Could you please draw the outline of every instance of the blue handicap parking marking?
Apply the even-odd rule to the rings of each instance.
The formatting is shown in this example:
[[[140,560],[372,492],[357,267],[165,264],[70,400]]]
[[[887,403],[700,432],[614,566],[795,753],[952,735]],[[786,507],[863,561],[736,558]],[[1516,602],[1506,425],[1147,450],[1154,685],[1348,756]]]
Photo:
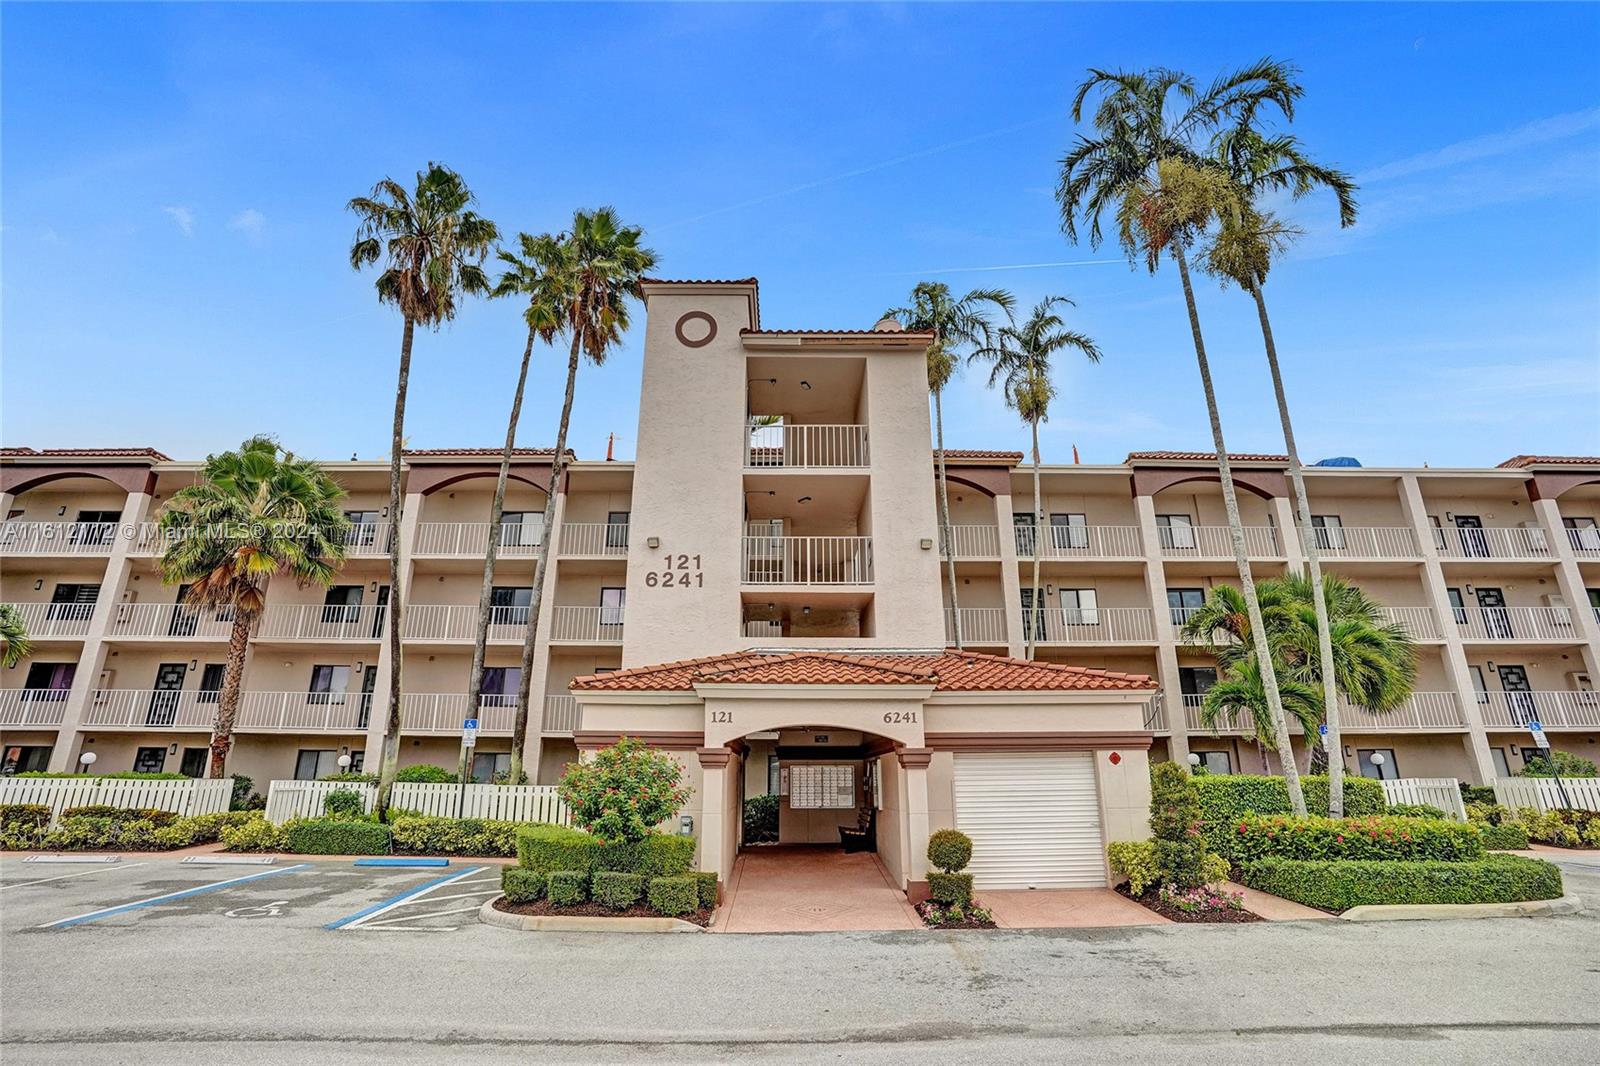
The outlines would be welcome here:
[[[374,920],[409,903],[421,900],[436,889],[463,881],[491,868],[487,866],[476,866],[429,880],[329,923],[323,927],[330,930],[357,929]],[[488,890],[478,894],[487,896]],[[494,889],[493,894],[498,894],[498,889]]]
[[[230,887],[258,881],[262,879],[308,869],[311,864],[303,863],[292,866],[276,868],[146,898],[123,904],[98,909],[45,924],[38,928],[45,929],[62,930],[86,923],[166,903],[198,896]]]

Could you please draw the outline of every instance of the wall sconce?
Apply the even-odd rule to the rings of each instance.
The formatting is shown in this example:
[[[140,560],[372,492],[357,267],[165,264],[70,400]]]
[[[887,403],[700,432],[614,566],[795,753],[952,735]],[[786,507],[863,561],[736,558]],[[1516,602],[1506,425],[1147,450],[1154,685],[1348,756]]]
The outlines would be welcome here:
[[[58,510],[58,516],[65,516],[67,509],[66,505],[61,505]]]
[[[199,665],[197,659],[191,659],[189,666],[189,670],[197,670]]]
[[[169,745],[169,754],[176,755],[178,751],[178,745],[175,741]]]
[[[799,383],[802,388],[807,391],[812,391],[812,384],[807,380],[802,379]]]
[[[38,591],[42,590],[43,584],[43,579],[41,578],[35,581],[34,586],[34,590]]]
[[[364,665],[364,661],[356,661],[354,665],[355,671],[359,672],[363,670]]]
[[[806,605],[802,607],[802,612],[804,615],[808,615],[812,612],[812,608],[810,605]]]
[[[388,507],[384,507],[380,509],[380,517],[384,518],[388,518]]]
[[[1475,595],[1475,590],[1473,585],[1469,583],[1464,586],[1466,594],[1471,595]]]
[[[1055,594],[1055,589],[1053,584],[1046,583],[1045,591],[1047,596]]]
[[[651,549],[656,549],[660,547],[660,538],[658,537],[652,536],[647,538],[647,547]]]
[[[1446,522],[1454,522],[1453,512],[1449,511],[1446,511],[1444,516]]]
[[[1488,661],[1486,664],[1488,671],[1493,672],[1496,670],[1495,663],[1492,661]]]
[[[376,593],[378,589],[378,583],[375,579],[374,581],[370,582],[369,591]]]
[[[933,546],[933,539],[924,537],[920,539],[919,546],[921,550],[931,550]]]

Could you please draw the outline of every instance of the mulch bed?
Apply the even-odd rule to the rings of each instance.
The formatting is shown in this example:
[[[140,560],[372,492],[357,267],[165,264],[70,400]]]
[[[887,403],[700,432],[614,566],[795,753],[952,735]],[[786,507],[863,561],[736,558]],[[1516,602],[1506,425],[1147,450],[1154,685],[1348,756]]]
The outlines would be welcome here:
[[[1154,912],[1176,923],[1203,924],[1237,924],[1264,921],[1260,916],[1246,909],[1235,909],[1197,913],[1192,913],[1164,904],[1159,898],[1158,889],[1152,888],[1144,896],[1135,896],[1128,889],[1127,882],[1122,882],[1115,887],[1115,891]]]
[[[924,926],[933,929],[994,929],[999,928],[993,920],[983,920],[969,916],[959,921],[946,921],[938,923],[933,923],[923,919]]]
[[[614,918],[638,918],[643,917],[658,918],[664,916],[643,903],[638,903],[626,909],[619,910],[593,902],[574,905],[558,906],[545,899],[528,902],[510,902],[502,896],[493,900],[495,909],[513,914],[535,916],[572,916]],[[712,919],[712,910],[703,909],[674,917],[704,927],[710,927]]]

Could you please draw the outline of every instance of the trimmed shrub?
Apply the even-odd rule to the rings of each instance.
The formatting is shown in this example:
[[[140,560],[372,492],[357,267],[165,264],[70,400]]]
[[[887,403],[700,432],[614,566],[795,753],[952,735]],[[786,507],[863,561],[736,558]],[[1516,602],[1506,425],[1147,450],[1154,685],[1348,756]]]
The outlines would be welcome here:
[[[340,789],[329,792],[324,798],[323,806],[326,816],[334,818],[361,818],[365,816],[365,801],[361,794],[351,790]]]
[[[598,868],[639,874],[646,877],[669,876],[682,876],[689,873],[693,862],[696,840],[691,836],[661,833],[654,833],[634,842],[602,843]]]
[[[1542,811],[1531,808],[1521,808],[1516,813],[1517,822],[1522,825],[1531,840],[1559,847],[1576,848],[1600,848],[1600,813],[1577,809],[1561,809]]]
[[[1196,779],[1203,829],[1213,849],[1219,851],[1218,838],[1241,817],[1250,814],[1291,814],[1286,786],[1282,777],[1246,775],[1207,775]],[[1370,779],[1347,775],[1344,779],[1344,803],[1346,818],[1383,814],[1387,807],[1381,783]],[[1326,776],[1301,776],[1308,813],[1327,811],[1328,787]]]
[[[668,754],[650,749],[637,739],[625,737],[613,746],[598,751],[591,758],[570,764],[558,784],[558,794],[571,811],[575,825],[609,842],[641,840],[655,831],[655,827],[681,810],[691,793],[683,783],[683,768]]]
[[[1485,822],[1493,825],[1516,824],[1517,820],[1516,813],[1510,808],[1492,801],[1485,802],[1469,801],[1466,805],[1467,816],[1470,822]]]
[[[1486,786],[1472,785],[1465,782],[1459,782],[1458,786],[1462,795],[1464,803],[1469,804],[1478,803],[1495,804],[1496,798],[1492,786]]]
[[[456,771],[432,764],[420,764],[403,768],[397,771],[394,781],[406,783],[455,783],[459,780]]]
[[[292,822],[279,826],[268,821],[258,812],[246,812],[254,816],[236,825],[222,827],[219,836],[224,850],[236,852],[282,852],[288,850],[288,829]]]
[[[1514,776],[1523,777],[1550,777],[1593,778],[1597,776],[1597,768],[1594,762],[1571,752],[1552,749],[1549,755],[1539,755],[1527,760],[1523,768],[1517,771]]]
[[[232,787],[229,808],[232,811],[246,810],[253,790],[253,779],[248,776],[234,773],[231,777]]]
[[[176,780],[185,781],[192,780],[186,774],[173,772],[161,772],[153,773],[128,771],[109,773],[77,772],[51,772],[31,771],[17,774],[17,778],[100,778],[124,780]]]
[[[1197,784],[1186,769],[1172,762],[1161,762],[1151,769],[1150,827],[1154,841],[1155,872],[1159,881],[1185,890],[1198,887],[1204,883],[1203,860],[1206,853],[1206,842],[1201,830],[1201,809]]]
[[[717,902],[718,894],[718,874],[713,871],[696,871],[688,875],[696,879],[698,900],[701,909],[708,910],[714,908]]]
[[[1530,844],[1527,830],[1522,825],[1514,823],[1497,825],[1486,822],[1474,823],[1477,827],[1486,849],[1502,851],[1527,850]]]
[[[516,851],[519,867],[546,874],[558,871],[582,871],[585,875],[597,867],[602,844],[597,838],[580,830],[558,825],[540,823],[518,829],[516,836]]]
[[[1107,846],[1108,860],[1113,872],[1127,877],[1130,894],[1140,896],[1158,883],[1155,842],[1150,840],[1140,841],[1114,841]],[[1205,885],[1228,880],[1230,873],[1229,863],[1224,857],[1208,851],[1201,860],[1201,872]]]
[[[164,848],[181,848],[219,841],[223,829],[244,824],[261,815],[248,811],[230,811],[226,812],[204,814],[177,819],[169,825],[157,828],[155,838],[157,846]]]
[[[1449,815],[1438,807],[1426,804],[1391,804],[1386,811],[1389,816],[1442,820],[1449,820]]]
[[[518,863],[525,868],[548,873],[557,870],[578,870],[588,873],[601,870],[635,873],[647,877],[687,875],[692,864],[695,846],[695,838],[673,834],[653,833],[641,839],[608,843],[589,833],[563,826],[537,824],[520,828],[516,834]]]
[[[930,835],[927,847],[927,859],[934,866],[946,873],[956,873],[964,869],[971,860],[973,844],[970,838],[958,830],[948,828],[938,830]]]
[[[62,810],[62,819],[81,817],[107,818],[120,822],[125,822],[139,820],[152,822],[158,827],[171,824],[179,818],[175,812],[151,808],[125,808],[102,804],[94,804]]]
[[[964,873],[931,871],[928,875],[929,897],[940,904],[966,906],[971,903],[973,891],[973,875]]]
[[[1465,861],[1483,858],[1485,849],[1478,829],[1468,824],[1424,819],[1380,817],[1337,819],[1276,816],[1243,816],[1232,826],[1224,844],[1216,849],[1236,865],[1268,857],[1302,860],[1351,859],[1382,861]]]
[[[641,875],[611,871],[598,871],[591,878],[592,896],[595,902],[617,910],[624,910],[638,902],[643,894],[645,880]]]
[[[1404,861],[1306,861],[1270,858],[1246,864],[1241,871],[1242,882],[1253,888],[1319,908],[1338,911],[1365,904],[1458,904],[1555,899],[1563,894],[1560,870],[1551,863],[1517,856],[1498,854],[1470,862]]]
[[[587,876],[583,871],[559,870],[550,873],[547,878],[547,893],[551,903],[560,906],[574,905],[584,903],[587,897]]]
[[[528,823],[474,819],[458,819],[405,813],[397,815],[392,813],[390,824],[396,851],[409,853],[508,857],[516,854],[517,831],[527,827]]]
[[[546,892],[547,876],[515,866],[508,866],[502,869],[502,892],[507,900],[513,902],[531,902],[542,898]]]
[[[690,913],[698,909],[698,891],[696,879],[686,876],[654,877],[648,883],[647,898],[650,906],[662,915],[675,916]]]
[[[288,824],[287,850],[299,854],[368,855],[388,854],[392,849],[392,835],[389,826],[366,820],[323,818],[299,820]]]
[[[51,815],[51,807],[41,804],[0,804],[0,850],[31,850],[39,846],[45,835]]]
[[[743,839],[746,844],[778,841],[779,827],[779,797],[774,794],[754,796],[744,801],[743,810]]]

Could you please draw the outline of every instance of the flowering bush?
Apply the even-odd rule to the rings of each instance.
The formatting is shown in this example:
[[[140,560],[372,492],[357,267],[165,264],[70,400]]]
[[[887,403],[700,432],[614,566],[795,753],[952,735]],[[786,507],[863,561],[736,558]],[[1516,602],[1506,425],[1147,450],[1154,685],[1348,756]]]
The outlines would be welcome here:
[[[690,791],[682,782],[682,767],[669,756],[648,748],[637,739],[623,738],[615,745],[595,753],[592,758],[570,765],[558,785],[558,793],[571,811],[576,825],[609,843],[641,840],[688,801]]]
[[[1224,890],[1211,886],[1202,886],[1190,889],[1181,889],[1169,883],[1161,886],[1158,892],[1159,900],[1164,904],[1190,914],[1200,914],[1243,909],[1243,894]]]
[[[1532,840],[1555,846],[1571,848],[1600,848],[1600,813],[1577,809],[1562,809],[1543,811],[1532,808],[1520,808],[1516,813],[1517,820]]]
[[[1236,865],[1267,857],[1301,860],[1347,859],[1468,861],[1483,858],[1485,848],[1478,828],[1469,824],[1433,820],[1380,816],[1340,819],[1277,815],[1239,817],[1218,849]]]
[[[1198,790],[1187,769],[1170,762],[1161,762],[1151,769],[1152,794],[1149,823],[1154,841],[1155,872],[1162,881],[1173,883],[1183,888],[1193,888],[1204,884],[1204,858],[1208,849],[1202,831],[1202,821]]]

